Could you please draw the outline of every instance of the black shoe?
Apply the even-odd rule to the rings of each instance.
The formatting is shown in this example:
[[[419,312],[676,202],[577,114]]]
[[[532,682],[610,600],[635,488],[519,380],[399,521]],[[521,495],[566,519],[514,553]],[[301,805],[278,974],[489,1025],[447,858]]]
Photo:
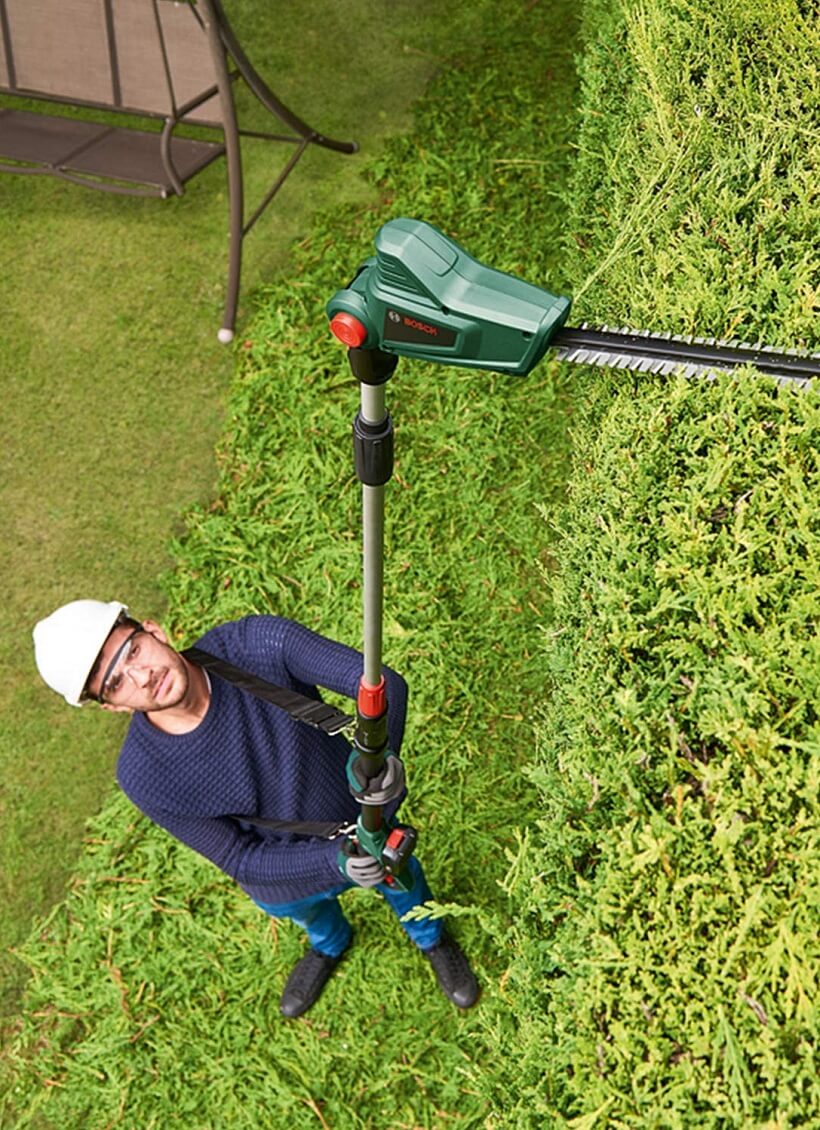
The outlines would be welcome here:
[[[442,990],[449,999],[460,1008],[467,1009],[475,1003],[478,997],[478,985],[465,956],[456,942],[445,933],[437,945],[423,952],[430,961]]]
[[[295,965],[286,983],[280,1002],[280,1010],[285,1017],[294,1018],[303,1014],[316,1002],[333,970],[339,964],[343,955],[332,957],[324,955],[311,948]]]

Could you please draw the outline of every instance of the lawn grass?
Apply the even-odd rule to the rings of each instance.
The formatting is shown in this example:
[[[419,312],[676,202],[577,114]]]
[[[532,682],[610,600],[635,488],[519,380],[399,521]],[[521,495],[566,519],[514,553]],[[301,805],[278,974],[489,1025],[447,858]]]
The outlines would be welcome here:
[[[44,178],[0,177],[0,225],[5,261],[0,283],[3,318],[0,367],[4,404],[0,427],[0,503],[4,525],[0,562],[6,584],[0,657],[4,676],[0,690],[0,853],[4,912],[0,926],[0,1016],[15,1011],[24,969],[7,951],[27,934],[33,914],[44,913],[61,896],[77,855],[84,822],[109,795],[122,725],[88,710],[77,717],[43,689],[33,663],[29,631],[36,620],[63,601],[86,595],[124,599],[142,613],[161,617],[166,603],[157,579],[170,564],[168,542],[190,502],[211,497],[217,483],[213,455],[235,357],[217,343],[226,261],[225,165],[217,163],[191,182],[183,198],[162,202],[107,196]],[[354,158],[310,150],[246,244],[239,333],[251,310],[253,287],[287,273],[290,243],[308,233],[315,208],[371,203],[377,195],[360,171],[380,151],[385,138],[411,126],[410,105],[433,73],[481,34],[480,4],[455,5],[443,25],[435,4],[394,5],[384,0],[351,0],[343,6],[310,1],[273,7],[254,0],[232,0],[225,6],[250,56],[277,93],[299,114],[331,136],[354,137],[362,148]],[[272,147],[251,142],[246,163],[249,200],[269,178]]]
[[[412,702],[404,752],[412,795],[405,813],[421,831],[420,857],[479,973],[484,995],[480,1008],[462,1016],[434,989],[428,971],[375,898],[353,891],[347,901],[359,942],[312,1013],[295,1025],[282,1022],[276,1010],[281,983],[303,945],[299,929],[267,922],[223,877],[114,796],[91,827],[66,900],[34,932],[22,952],[33,973],[8,1062],[5,1121],[19,1127],[190,1126],[480,1127],[491,1113],[481,1091],[488,1034],[507,1012],[504,978],[509,905],[502,881],[535,793],[520,773],[531,752],[533,716],[543,695],[538,626],[551,614],[540,585],[548,548],[532,548],[542,528],[538,506],[563,494],[572,390],[565,370],[550,362],[525,381],[407,363],[387,388],[396,424],[396,472],[388,493],[386,659],[409,678]],[[295,251],[289,279],[260,288],[258,311],[244,329],[218,457],[220,482],[214,502],[193,508],[174,548],[176,566],[166,577],[168,628],[180,642],[217,620],[254,611],[283,613],[352,644],[360,643],[359,489],[353,471],[349,430],[358,397],[341,348],[328,334],[323,304],[369,252],[378,224],[397,214],[422,215],[460,239],[476,256],[559,290],[567,278],[560,237],[565,207],[557,195],[570,163],[575,18],[568,6],[493,4],[485,48],[461,68],[442,72],[423,101],[413,130],[388,146],[373,171],[373,203],[324,213]]]

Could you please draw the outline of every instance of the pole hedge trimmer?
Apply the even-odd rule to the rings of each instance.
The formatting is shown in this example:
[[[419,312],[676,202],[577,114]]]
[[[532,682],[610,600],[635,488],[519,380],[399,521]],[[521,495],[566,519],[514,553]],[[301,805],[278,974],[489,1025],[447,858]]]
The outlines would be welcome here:
[[[524,376],[552,349],[558,358],[576,363],[655,373],[692,375],[733,371],[748,364],[781,382],[804,386],[820,374],[820,356],[755,346],[623,329],[565,326],[572,301],[480,263],[429,223],[402,218],[387,222],[375,236],[376,255],[365,262],[349,285],[335,294],[326,306],[332,332],[347,347],[351,369],[360,383],[361,405],[353,426],[356,469],[363,494],[364,622],[364,670],[359,690],[354,746],[362,776],[372,780],[382,771],[387,750],[387,709],[382,664],[384,488],[393,473],[393,424],[385,406],[385,385],[394,372],[399,356]],[[415,830],[405,826],[385,827],[380,806],[363,805],[356,832],[360,850],[381,860],[390,881],[403,885],[402,873],[416,842]]]
[[[656,373],[682,372],[688,376],[700,373],[730,371],[749,364],[778,380],[804,383],[820,375],[820,356],[765,347],[624,329],[565,326],[572,301],[478,262],[430,223],[398,218],[385,224],[376,235],[376,256],[366,261],[350,285],[333,296],[327,307],[333,333],[348,346],[442,363],[525,376],[551,348],[558,358],[577,363]]]

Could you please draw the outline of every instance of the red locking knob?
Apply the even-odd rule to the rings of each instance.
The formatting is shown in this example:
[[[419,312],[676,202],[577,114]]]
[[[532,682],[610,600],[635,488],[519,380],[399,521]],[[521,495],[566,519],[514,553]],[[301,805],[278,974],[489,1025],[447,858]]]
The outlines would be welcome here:
[[[359,320],[349,313],[343,311],[336,314],[332,319],[330,323],[331,332],[344,344],[350,348],[358,348],[362,346],[367,337],[368,330]]]
[[[385,677],[381,676],[379,684],[375,686],[368,684],[362,676],[360,681],[357,702],[358,712],[364,717],[371,719],[380,718],[387,709],[386,688]]]

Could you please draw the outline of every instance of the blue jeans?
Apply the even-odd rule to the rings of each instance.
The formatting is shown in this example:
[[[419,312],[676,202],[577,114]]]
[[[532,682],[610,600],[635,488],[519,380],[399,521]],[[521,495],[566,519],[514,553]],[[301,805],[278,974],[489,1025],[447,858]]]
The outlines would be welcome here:
[[[253,900],[266,913],[275,918],[289,918],[306,930],[311,947],[326,956],[339,957],[350,943],[352,930],[339,905],[338,896],[355,885],[346,881],[328,891],[283,904],[267,904]],[[408,863],[413,886],[406,892],[398,891],[383,883],[376,887],[399,918],[416,906],[429,900],[432,896],[421,867],[414,855]],[[443,929],[443,921],[428,918],[400,923],[409,937],[422,950],[428,950],[439,942]]]

